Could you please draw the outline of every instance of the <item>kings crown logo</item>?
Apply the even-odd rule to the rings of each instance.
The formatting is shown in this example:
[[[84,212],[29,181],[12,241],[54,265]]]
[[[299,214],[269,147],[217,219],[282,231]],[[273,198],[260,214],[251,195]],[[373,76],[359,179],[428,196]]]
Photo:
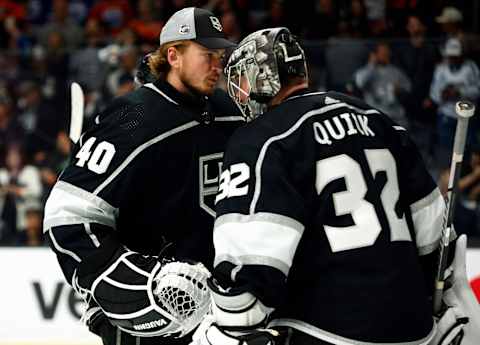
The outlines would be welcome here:
[[[211,16],[209,17],[213,27],[220,32],[224,31],[223,30],[222,26],[218,18],[213,16]]]

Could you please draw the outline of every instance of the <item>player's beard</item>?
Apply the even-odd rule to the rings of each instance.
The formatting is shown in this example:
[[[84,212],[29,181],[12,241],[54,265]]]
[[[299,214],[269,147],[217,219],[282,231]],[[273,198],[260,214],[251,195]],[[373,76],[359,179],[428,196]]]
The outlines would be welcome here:
[[[208,78],[202,80],[195,83],[185,74],[182,73],[180,76],[180,79],[184,86],[194,95],[198,95],[209,96],[213,93],[216,86],[217,82],[210,82],[209,83]],[[218,77],[217,80],[218,82]]]

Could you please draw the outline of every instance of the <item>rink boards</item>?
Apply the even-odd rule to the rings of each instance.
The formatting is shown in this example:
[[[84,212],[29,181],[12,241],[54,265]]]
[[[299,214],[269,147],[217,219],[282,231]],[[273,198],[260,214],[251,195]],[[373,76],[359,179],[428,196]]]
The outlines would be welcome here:
[[[83,302],[71,289],[65,282],[54,255],[48,248],[29,249],[25,248],[10,248],[0,247],[0,345],[24,345],[28,344],[63,345],[101,345],[100,339],[88,332],[86,327],[79,320],[83,310]],[[470,280],[478,279],[478,283],[480,283],[480,248],[468,249],[467,256],[467,270]],[[475,292],[480,296],[480,291]]]

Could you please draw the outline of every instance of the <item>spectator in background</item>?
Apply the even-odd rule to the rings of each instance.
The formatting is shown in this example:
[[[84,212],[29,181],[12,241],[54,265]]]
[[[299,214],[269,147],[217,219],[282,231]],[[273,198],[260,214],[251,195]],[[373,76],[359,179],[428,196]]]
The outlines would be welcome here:
[[[60,32],[51,31],[48,37],[45,53],[46,75],[42,78],[38,78],[37,80],[42,83],[42,91],[44,96],[55,105],[55,109],[59,112],[66,113],[66,106],[68,85],[67,84],[68,79],[69,53],[66,47],[65,36]]]
[[[419,0],[387,0],[387,17],[389,22],[391,23],[393,36],[396,37],[403,36],[404,34],[403,27],[404,29],[404,24],[409,16],[417,10]]]
[[[7,199],[6,203],[11,202],[15,205],[16,221],[16,229],[23,229],[25,226],[25,213],[27,203],[33,202],[40,203],[42,188],[39,170],[35,166],[26,164],[26,157],[20,144],[13,144],[8,147],[5,162],[5,168],[0,168],[0,185],[5,199]]]
[[[112,97],[115,96],[120,85],[120,78],[125,75],[130,75],[133,81],[137,70],[136,69],[139,59],[138,48],[134,46],[125,46],[121,51],[119,65],[115,70],[108,75],[106,83],[108,92]]]
[[[38,163],[43,189],[42,201],[45,201],[49,194],[51,189],[57,180],[61,172],[67,165],[71,147],[71,142],[66,132],[63,130],[58,133],[56,140],[56,150],[52,152],[47,156],[45,157],[44,161]]]
[[[448,6],[444,8],[440,16],[436,17],[435,20],[440,25],[444,36],[442,42],[443,45],[449,38],[456,38],[461,42],[465,56],[480,58],[480,46],[478,38],[478,35],[473,35],[464,31],[463,23],[464,19],[462,12],[455,7]]]
[[[451,38],[456,38],[462,40],[464,36],[462,26],[463,18],[463,14],[455,7],[450,6],[443,8],[441,15],[436,17],[435,20],[438,24],[440,24],[443,32],[446,37],[446,39]]]
[[[332,0],[315,0],[313,10],[306,13],[306,22],[302,36],[306,39],[317,40],[326,39],[334,34],[337,27],[338,20],[336,11]],[[285,23],[277,23],[276,25],[268,26],[263,27],[281,26],[285,26]]]
[[[281,26],[286,26],[287,14],[285,10],[285,6],[284,1],[280,0],[270,0],[266,3],[268,3],[267,15],[261,24],[261,27],[265,28]]]
[[[93,92],[100,93],[105,81],[107,73],[107,66],[104,62],[100,60],[99,54],[100,50],[105,43],[105,32],[103,27],[99,21],[95,19],[89,19],[86,24],[85,29],[85,33],[86,47],[73,53],[70,60],[69,67],[69,75],[72,81],[76,81],[85,88]]]
[[[433,77],[433,73],[437,59],[437,51],[435,45],[428,41],[426,37],[426,28],[420,17],[411,14],[407,19],[406,30],[409,36],[407,40],[401,42],[395,47],[394,54],[399,66],[411,81],[412,89],[405,101],[406,114],[410,120],[412,137],[421,151],[424,158],[427,162],[429,157],[433,154],[435,133],[435,108],[429,96],[430,85]]]
[[[89,17],[100,21],[106,25],[107,32],[111,37],[115,36],[126,26],[133,16],[133,12],[129,2],[126,0],[100,0],[95,3],[90,12]]]
[[[118,86],[116,90],[115,97],[118,97],[123,96],[132,91],[135,89],[135,85],[134,78],[130,73],[123,73],[118,79]]]
[[[43,234],[43,213],[42,211],[43,207],[40,203],[36,202],[30,202],[25,205],[25,227],[18,232],[16,242],[17,245],[33,247],[36,247],[45,245]]]
[[[363,0],[352,0],[350,4],[348,15],[348,22],[350,23],[352,36],[356,38],[362,38],[367,36],[369,31],[367,18],[366,15],[366,9],[365,4]]]
[[[364,0],[365,4],[369,29],[370,34],[376,37],[380,37],[384,36],[388,29],[387,25],[386,10],[386,0]]]
[[[458,233],[465,233],[468,235],[480,235],[480,226],[479,222],[480,216],[480,210],[479,206],[480,196],[480,146],[474,146],[470,155],[470,159],[465,161],[469,162],[462,168],[462,176],[459,180],[458,185],[458,192],[459,196],[457,199],[456,210],[454,222]],[[447,195],[449,176],[449,168],[443,170],[442,174],[440,176],[439,186],[443,194]]]
[[[39,27],[37,38],[40,44],[46,47],[49,45],[53,33],[61,34],[63,37],[64,48],[70,52],[79,47],[83,40],[83,31],[73,19],[69,16],[68,7],[68,0],[53,0],[52,16],[46,24]]]
[[[136,16],[127,24],[135,33],[139,40],[140,44],[145,44],[150,47],[144,49],[147,51],[151,51],[156,46],[161,30],[163,26],[163,22],[159,20],[156,16],[153,0],[138,0],[136,10]]]
[[[0,0],[0,49],[4,49],[9,48],[16,45],[14,41],[17,39],[14,35],[12,38],[12,34],[16,35],[15,34],[18,29],[18,22],[24,20],[26,17],[26,10],[24,5],[20,4],[16,1],[6,0]]]
[[[368,58],[368,49],[364,41],[353,38],[351,32],[348,21],[340,21],[337,26],[337,34],[328,40],[325,48],[326,76],[326,89],[342,92],[346,92],[347,84],[351,81],[355,71],[365,64]]]
[[[461,42],[457,38],[452,38],[447,41],[443,50],[443,54],[445,58],[444,62],[436,66],[433,79],[430,90],[430,96],[433,101],[438,107],[437,130],[437,137],[439,146],[437,150],[439,156],[437,160],[443,165],[447,166],[453,142],[456,123],[455,103],[461,99],[476,102],[480,95],[480,73],[477,65],[472,61],[464,58]],[[471,131],[466,143],[472,142],[473,138]]]
[[[223,31],[229,40],[233,42],[238,43],[241,39],[243,35],[239,21],[236,15],[233,10],[230,10],[225,12],[221,15],[220,19],[223,29]]]
[[[16,120],[12,111],[13,106],[10,99],[5,96],[0,96],[0,162],[4,162],[5,158],[6,150],[5,150],[8,146],[16,141],[21,141],[23,137],[24,133],[21,127]]]
[[[65,122],[61,117],[66,115],[64,113],[58,114],[53,106],[48,102],[44,98],[38,84],[33,81],[24,81],[19,85],[18,90],[19,99],[18,100],[19,111],[18,120],[26,135],[25,142],[25,148],[29,157],[33,158],[36,161],[41,161],[45,158],[46,153],[54,149],[54,139],[58,132]]]
[[[405,128],[409,128],[409,123],[405,113],[404,102],[409,95],[412,87],[409,79],[401,69],[391,64],[391,53],[389,45],[385,42],[377,44],[374,52],[370,53],[368,64],[356,72],[354,78],[356,87],[361,91],[366,102],[372,106],[381,110],[401,126]]]

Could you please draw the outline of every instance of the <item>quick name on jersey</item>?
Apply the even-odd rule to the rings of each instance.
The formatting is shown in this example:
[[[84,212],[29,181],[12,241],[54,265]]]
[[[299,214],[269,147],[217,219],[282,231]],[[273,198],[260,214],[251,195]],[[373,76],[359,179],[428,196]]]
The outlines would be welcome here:
[[[375,134],[368,125],[368,117],[364,115],[359,115],[351,113],[342,113],[342,114],[332,117],[332,119],[325,119],[325,120],[313,123],[313,129],[315,138],[317,142],[323,145],[325,144],[329,145],[333,144],[331,139],[340,140],[347,136],[358,134],[365,136],[375,136]]]

